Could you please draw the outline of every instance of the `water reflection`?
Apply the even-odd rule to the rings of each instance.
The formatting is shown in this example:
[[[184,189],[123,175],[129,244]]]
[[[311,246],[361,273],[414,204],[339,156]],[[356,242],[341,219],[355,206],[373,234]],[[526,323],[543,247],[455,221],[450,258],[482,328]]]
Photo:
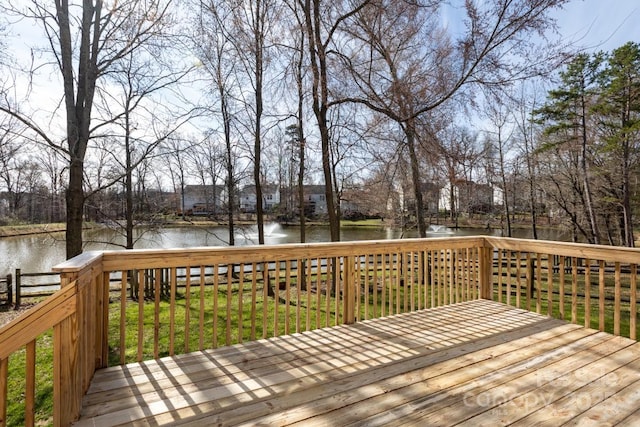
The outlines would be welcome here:
[[[65,260],[65,250],[64,233],[53,233],[44,235],[24,236],[0,238],[0,276],[13,272],[16,268],[20,268],[25,272],[49,272],[52,266]],[[135,248],[172,248],[214,246],[226,246],[230,238],[225,227],[176,227],[149,231],[137,230]],[[415,230],[406,231],[385,227],[374,228],[366,227],[341,228],[341,241],[392,239],[417,237]],[[85,231],[85,250],[123,250],[124,239],[111,229]],[[268,230],[265,237],[265,244],[295,243],[299,241],[299,229],[295,227],[283,227],[279,225]],[[321,242],[330,240],[328,226],[309,226],[306,231],[306,242]],[[448,230],[444,235],[488,235],[501,236],[500,230],[471,229]],[[252,228],[239,229],[236,238],[236,245],[249,245],[257,243],[257,237],[252,239]],[[568,240],[568,234],[555,230],[543,230],[539,237],[548,240]],[[530,230],[519,229],[514,231],[514,237],[531,238]],[[442,237],[442,233],[433,232],[429,237]]]

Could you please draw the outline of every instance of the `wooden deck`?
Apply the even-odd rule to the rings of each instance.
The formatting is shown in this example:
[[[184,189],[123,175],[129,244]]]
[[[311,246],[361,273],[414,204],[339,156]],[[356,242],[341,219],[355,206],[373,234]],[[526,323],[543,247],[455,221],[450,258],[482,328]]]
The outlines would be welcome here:
[[[487,300],[479,300],[459,304],[222,348],[97,371],[84,401],[79,425],[160,424],[217,425],[430,425],[561,425],[638,425],[640,418],[640,344],[634,341],[563,322]]]

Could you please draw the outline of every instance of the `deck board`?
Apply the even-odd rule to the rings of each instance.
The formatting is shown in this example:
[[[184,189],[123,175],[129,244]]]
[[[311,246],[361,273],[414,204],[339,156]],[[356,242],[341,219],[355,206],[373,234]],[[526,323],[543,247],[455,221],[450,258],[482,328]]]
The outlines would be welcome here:
[[[79,425],[296,425],[450,425],[559,424],[580,425],[584,423],[601,424],[637,421],[636,404],[640,391],[640,345],[634,341],[574,325],[491,301],[480,300],[274,338],[106,369],[97,372],[85,397]]]

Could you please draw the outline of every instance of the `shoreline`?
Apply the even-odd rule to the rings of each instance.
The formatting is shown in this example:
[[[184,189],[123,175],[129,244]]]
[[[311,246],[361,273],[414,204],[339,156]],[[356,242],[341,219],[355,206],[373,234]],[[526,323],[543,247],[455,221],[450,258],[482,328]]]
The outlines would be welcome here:
[[[64,233],[66,229],[66,223],[49,223],[45,224],[28,224],[0,226],[0,238],[24,236],[41,234],[58,233]],[[155,226],[166,227],[202,227],[219,226],[223,227],[227,225],[226,221],[184,219],[180,218],[173,220],[167,220],[154,224]],[[382,220],[369,220],[356,221],[348,220],[342,220],[341,227],[348,228],[375,228],[394,227],[388,221]],[[463,229],[492,229],[490,230],[500,229],[499,225],[492,222],[488,225],[485,221],[466,221],[456,228]],[[329,226],[325,221],[306,221],[306,227],[325,226]],[[243,220],[238,220],[235,224],[240,227],[255,225],[255,221]],[[105,227],[105,225],[87,222],[84,226],[84,229],[95,229]],[[299,226],[299,223],[287,221],[277,223],[283,227],[291,228]],[[515,229],[523,229],[531,226],[528,224],[520,224],[516,223],[511,226]],[[441,225],[452,229],[456,229],[455,225],[444,221]],[[550,225],[539,225],[539,228],[549,229],[558,228]],[[264,224],[270,223],[276,221],[268,221]]]
[[[33,224],[6,226],[0,226],[0,238],[5,237],[24,236],[29,235],[64,232],[66,231],[66,223],[48,223],[46,224]]]
[[[66,223],[47,223],[45,224],[30,224],[7,226],[0,226],[0,238],[25,236],[32,235],[56,233],[64,233],[66,230]],[[101,227],[95,223],[85,223],[83,229],[85,230]]]

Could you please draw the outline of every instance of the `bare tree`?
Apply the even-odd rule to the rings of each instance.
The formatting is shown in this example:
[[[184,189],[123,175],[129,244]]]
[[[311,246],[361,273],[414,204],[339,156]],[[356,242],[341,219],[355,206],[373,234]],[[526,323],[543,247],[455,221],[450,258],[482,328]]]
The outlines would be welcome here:
[[[489,98],[487,102],[487,117],[491,125],[491,129],[487,130],[488,137],[487,142],[493,146],[493,150],[498,154],[498,170],[503,202],[503,216],[506,221],[507,233],[507,237],[512,237],[512,225],[511,212],[512,208],[509,201],[510,193],[508,183],[508,156],[513,144],[512,138],[514,130],[512,124],[513,117],[507,110],[506,106],[497,99],[493,98]]]
[[[65,177],[64,160],[58,152],[54,150],[38,150],[34,155],[36,162],[40,164],[44,173],[45,179],[48,183],[49,187],[49,197],[47,209],[47,217],[48,222],[59,222],[63,220],[64,216],[64,204],[62,198],[66,184]]]
[[[440,2],[432,1],[425,2],[377,0],[368,8],[360,10],[352,34],[368,47],[358,49],[360,55],[357,61],[350,57],[343,57],[361,92],[359,97],[346,97],[343,101],[362,103],[396,121],[405,133],[416,202],[416,213],[420,237],[427,233],[423,213],[424,208],[420,187],[421,178],[416,141],[416,120],[425,113],[438,108],[457,94],[467,85],[474,84],[493,86],[507,83],[541,71],[542,65],[548,65],[557,53],[555,49],[538,51],[532,56],[533,45],[529,39],[531,34],[541,32],[551,27],[553,23],[547,12],[564,4],[567,0],[519,1],[507,1],[465,2],[465,31],[457,42],[450,39],[438,18],[437,12]]]
[[[63,142],[57,141],[26,113],[20,111],[17,106],[6,100],[0,106],[0,110],[17,118],[30,127],[52,147],[66,154],[69,163],[68,172],[69,176],[66,194],[67,223],[66,234],[66,256],[70,258],[82,252],[83,215],[86,198],[83,186],[84,162],[92,132],[93,108],[99,82],[112,70],[113,66],[120,58],[138,51],[155,37],[163,32],[171,17],[169,11],[171,0],[127,0],[107,5],[101,0],[83,0],[80,7],[75,7],[64,0],[55,0],[53,4],[38,0],[31,0],[13,8],[8,12],[35,20],[41,24],[49,41],[50,52],[62,78],[64,114],[66,121],[66,136]]]
[[[15,215],[21,203],[22,193],[19,189],[21,180],[19,176],[21,171],[21,148],[23,148],[19,142],[20,136],[24,130],[20,123],[11,117],[4,117],[0,125],[0,182],[3,183],[8,196],[9,204],[9,213]]]
[[[200,61],[202,71],[207,82],[211,82],[208,91],[213,102],[211,106],[207,107],[207,111],[219,117],[221,123],[225,152],[223,163],[226,172],[225,183],[227,199],[226,203],[229,244],[233,246],[235,242],[235,234],[236,192],[237,178],[236,173],[237,151],[237,139],[233,138],[232,133],[237,110],[238,86],[237,75],[238,71],[233,51],[233,45],[227,36],[224,27],[228,19],[225,14],[229,13],[220,3],[213,0],[201,0],[199,4],[193,40],[193,48]],[[209,139],[216,133],[213,129],[208,132]]]
[[[196,173],[203,188],[205,199],[205,210],[209,216],[217,217],[220,205],[219,201],[221,196],[218,183],[223,176],[224,151],[218,141],[210,135],[207,135],[201,143],[194,147],[191,160],[194,165]]]
[[[514,121],[519,135],[520,149],[526,164],[526,172],[529,206],[529,210],[531,217],[532,234],[534,239],[538,239],[538,228],[539,204],[538,189],[539,184],[537,175],[538,171],[537,160],[538,154],[535,150],[537,140],[539,135],[539,126],[536,125],[534,118],[534,112],[537,107],[537,94],[535,85],[531,85],[530,90],[527,90],[528,85],[522,84],[520,95],[515,101],[513,109]]]
[[[104,148],[111,156],[118,169],[114,178],[107,186],[119,181],[124,184],[125,201],[123,234],[126,240],[125,248],[130,249],[134,248],[134,232],[136,212],[134,204],[134,172],[145,159],[155,156],[158,147],[171,135],[176,132],[189,119],[189,114],[174,105],[169,105],[163,110],[163,103],[155,103],[154,96],[173,88],[191,71],[192,66],[170,68],[166,61],[162,60],[165,55],[175,51],[165,44],[160,43],[153,46],[146,46],[144,52],[129,53],[114,63],[109,79],[112,84],[109,93],[105,93],[96,107],[104,117],[111,117],[102,128],[104,132],[113,133],[113,142]],[[116,151],[114,146],[121,142],[123,153]],[[101,191],[103,186],[94,191]],[[113,224],[120,225],[115,220]]]
[[[331,140],[329,129],[328,109],[335,100],[330,100],[329,87],[329,78],[330,66],[328,55],[335,42],[336,33],[347,23],[349,19],[366,7],[371,0],[365,0],[354,2],[341,0],[333,2],[318,0],[298,0],[304,14],[310,65],[312,76],[312,106],[320,134],[323,176],[325,188],[325,195],[329,220],[331,241],[340,241],[340,224],[336,206],[331,159]]]

